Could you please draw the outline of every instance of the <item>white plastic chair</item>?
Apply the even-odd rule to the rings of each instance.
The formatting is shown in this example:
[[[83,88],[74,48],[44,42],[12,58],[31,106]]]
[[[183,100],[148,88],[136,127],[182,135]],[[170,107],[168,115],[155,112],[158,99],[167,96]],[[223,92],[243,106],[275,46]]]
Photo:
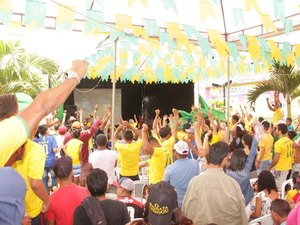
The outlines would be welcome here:
[[[248,224],[250,225],[273,225],[274,223],[272,219],[271,214],[269,214],[264,216],[263,216],[253,220]]]
[[[291,187],[291,191],[293,188],[293,184],[292,179],[289,179],[284,182],[283,183],[281,187],[281,199],[285,199],[286,194],[285,191],[285,187],[289,184]]]
[[[135,187],[134,192],[132,194],[133,197],[137,197],[142,198],[143,196],[143,191],[146,184],[147,186],[148,182],[149,181],[141,180],[137,180],[139,181],[134,181]]]

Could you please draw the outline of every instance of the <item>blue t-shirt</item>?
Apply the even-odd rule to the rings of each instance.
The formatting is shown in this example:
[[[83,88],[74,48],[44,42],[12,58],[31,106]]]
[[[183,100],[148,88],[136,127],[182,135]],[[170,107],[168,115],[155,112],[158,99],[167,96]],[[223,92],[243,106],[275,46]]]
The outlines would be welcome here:
[[[195,176],[199,174],[199,168],[197,160],[193,159],[190,159],[186,157],[186,158],[176,160],[174,163],[166,167],[164,174],[164,175],[163,181],[169,182],[176,189],[178,201],[179,208],[182,208],[181,207],[183,200],[185,194],[189,183],[191,179]]]
[[[42,136],[39,138],[35,138],[34,141],[35,142],[41,145],[44,149],[46,156],[45,168],[52,168],[54,167],[55,159],[55,152],[52,150],[55,148],[57,148],[57,144],[56,140],[54,136],[50,136],[46,135],[47,136]]]
[[[189,151],[188,156],[189,159],[193,159],[197,160],[198,156],[194,153],[192,149],[189,147]],[[196,142],[194,139],[192,142],[191,140],[191,144],[197,149]]]

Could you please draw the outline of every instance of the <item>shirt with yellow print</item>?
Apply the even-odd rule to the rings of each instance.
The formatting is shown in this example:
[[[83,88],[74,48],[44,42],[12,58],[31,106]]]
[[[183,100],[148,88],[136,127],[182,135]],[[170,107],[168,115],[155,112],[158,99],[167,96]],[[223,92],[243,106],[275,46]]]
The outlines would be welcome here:
[[[80,160],[79,157],[81,149],[83,142],[78,139],[74,138],[67,142],[66,150],[66,154],[72,158],[73,167],[74,166],[80,164]]]
[[[293,155],[292,151],[292,147],[293,141],[291,140],[286,136],[285,136],[283,137],[282,137],[275,143],[274,148],[274,152],[280,154],[280,157],[274,168],[275,170],[282,171],[290,170],[291,169],[292,155]]]
[[[121,165],[121,169],[120,174],[123,176],[135,176],[139,174],[139,166],[138,164],[140,160],[139,155],[140,157],[140,152],[142,145],[142,141],[143,140],[139,139],[135,142],[129,143],[124,144],[119,142],[115,143],[115,148],[120,154]]]
[[[175,138],[172,136],[166,140],[162,141],[158,138],[157,137],[157,141],[158,139],[161,146],[162,147],[166,147],[168,149],[169,153],[170,163],[173,163],[173,147],[175,143]]]
[[[37,216],[41,211],[43,202],[40,198],[36,196],[32,189],[30,185],[30,179],[41,180],[43,175],[45,163],[45,158],[46,158],[44,150],[42,146],[36,143],[31,140],[27,140],[27,142],[22,160],[16,161],[12,166],[15,170],[19,172],[26,182],[27,190],[25,198],[25,209],[28,214],[33,218]]]

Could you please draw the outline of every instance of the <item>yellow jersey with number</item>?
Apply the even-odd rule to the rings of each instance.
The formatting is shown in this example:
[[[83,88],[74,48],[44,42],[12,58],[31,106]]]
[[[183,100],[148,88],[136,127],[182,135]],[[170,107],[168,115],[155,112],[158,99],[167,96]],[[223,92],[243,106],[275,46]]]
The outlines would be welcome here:
[[[291,169],[292,159],[293,154],[292,147],[293,141],[288,138],[289,137],[284,136],[277,141],[274,146],[274,152],[280,154],[280,157],[277,163],[274,167],[275,170],[284,171],[289,170]]]
[[[161,181],[163,178],[164,173],[166,166],[170,164],[170,160],[169,149],[166,147],[155,147],[154,150],[153,155],[152,153],[149,169],[149,180],[150,184],[155,184]]]

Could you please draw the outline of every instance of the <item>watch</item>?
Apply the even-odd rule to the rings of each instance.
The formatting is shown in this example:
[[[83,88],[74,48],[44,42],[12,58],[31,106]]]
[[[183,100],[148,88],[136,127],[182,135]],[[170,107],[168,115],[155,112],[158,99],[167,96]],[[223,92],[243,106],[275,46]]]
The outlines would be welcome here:
[[[72,71],[68,73],[67,79],[74,79],[78,82],[76,83],[79,84],[81,79],[77,73],[73,71]]]

